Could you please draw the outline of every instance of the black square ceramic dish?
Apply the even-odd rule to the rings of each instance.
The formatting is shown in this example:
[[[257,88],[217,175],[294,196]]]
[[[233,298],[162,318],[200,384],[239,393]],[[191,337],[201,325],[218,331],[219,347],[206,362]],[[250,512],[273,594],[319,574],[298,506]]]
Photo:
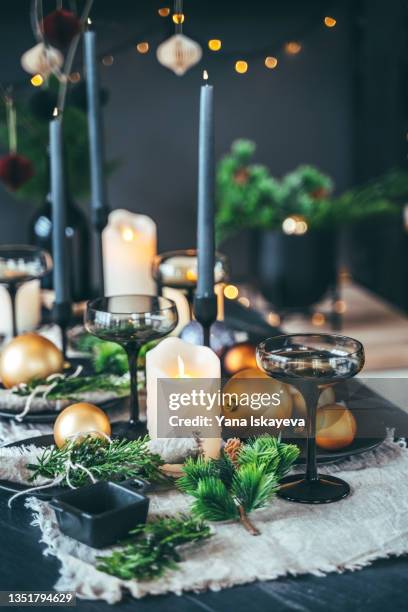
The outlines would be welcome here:
[[[119,540],[126,537],[131,529],[146,521],[149,504],[149,499],[142,494],[148,484],[141,480],[133,479],[121,483],[109,482],[101,482],[88,486],[68,491],[51,500],[50,505],[55,510],[59,527],[63,533],[77,540],[95,548],[102,548],[113,544]]]

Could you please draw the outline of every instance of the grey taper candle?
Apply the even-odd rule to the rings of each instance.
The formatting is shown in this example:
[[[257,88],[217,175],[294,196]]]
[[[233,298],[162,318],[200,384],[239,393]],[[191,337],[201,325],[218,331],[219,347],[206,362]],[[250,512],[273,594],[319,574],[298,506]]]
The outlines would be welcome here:
[[[52,211],[52,239],[53,261],[53,279],[55,294],[55,304],[70,303],[70,298],[67,251],[66,240],[66,197],[63,158],[63,146],[62,121],[58,114],[54,119],[50,121],[49,140],[50,170]]]
[[[215,214],[214,157],[214,124],[213,89],[211,85],[206,84],[201,87],[200,104],[199,137],[198,198],[197,240],[198,258],[198,274],[196,295],[200,297],[214,295],[215,232]]]
[[[85,62],[86,70],[87,95],[88,111],[88,124],[90,157],[91,191],[92,189],[91,204],[93,209],[102,209],[106,207],[106,193],[104,173],[104,151],[102,119],[99,90],[99,79],[97,58],[96,51],[96,33],[93,31],[86,31],[84,35]]]

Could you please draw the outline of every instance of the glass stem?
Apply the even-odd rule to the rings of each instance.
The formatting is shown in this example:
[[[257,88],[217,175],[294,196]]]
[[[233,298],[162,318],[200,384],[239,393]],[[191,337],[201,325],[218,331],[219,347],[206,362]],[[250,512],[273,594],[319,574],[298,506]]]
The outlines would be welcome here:
[[[320,395],[320,391],[316,384],[312,383],[300,384],[299,388],[304,398],[307,409],[307,443],[306,476],[306,480],[312,481],[314,480],[318,480],[316,454],[316,415],[318,400]]]
[[[140,344],[131,344],[125,347],[127,353],[130,377],[130,418],[129,420],[131,424],[138,423],[139,421],[139,407],[138,390],[137,367],[138,356],[140,349]]]
[[[16,301],[16,297],[18,289],[18,285],[15,284],[11,284],[7,286],[10,297],[11,304],[12,324],[12,336],[15,337],[17,336],[17,324]]]

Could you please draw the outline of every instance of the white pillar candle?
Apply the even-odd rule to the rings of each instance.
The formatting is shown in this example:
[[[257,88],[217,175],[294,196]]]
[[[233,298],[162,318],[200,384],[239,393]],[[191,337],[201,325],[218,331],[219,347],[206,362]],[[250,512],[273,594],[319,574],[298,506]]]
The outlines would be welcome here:
[[[190,309],[188,301],[186,297],[180,290],[168,287],[163,287],[162,292],[163,296],[175,302],[177,308],[178,316],[178,323],[175,329],[171,332],[171,336],[179,336],[182,330],[190,321]]]
[[[125,210],[119,209],[110,213],[108,223],[102,234],[105,296],[133,294],[143,294],[152,295],[156,294],[156,287],[152,275],[152,262],[157,250],[156,225],[152,219],[145,215],[135,214]]]
[[[16,307],[17,327],[18,333],[33,330],[39,326],[41,315],[41,305],[40,280],[32,280],[20,286],[17,293],[16,300]],[[0,285],[0,334],[8,336],[12,334],[12,313],[10,297],[6,288]]]
[[[157,404],[158,388],[158,380],[169,378],[184,378],[203,379],[203,388],[207,388],[210,383],[212,392],[215,386],[219,389],[221,382],[221,370],[220,361],[216,354],[208,347],[192,345],[178,338],[168,337],[162,341],[153,349],[148,352],[146,356],[147,420],[149,435],[153,440],[157,439],[157,430],[158,408]],[[215,438],[203,438],[202,443],[205,458],[217,458],[220,452],[221,444],[221,437]],[[210,413],[214,420],[216,413],[213,409]]]

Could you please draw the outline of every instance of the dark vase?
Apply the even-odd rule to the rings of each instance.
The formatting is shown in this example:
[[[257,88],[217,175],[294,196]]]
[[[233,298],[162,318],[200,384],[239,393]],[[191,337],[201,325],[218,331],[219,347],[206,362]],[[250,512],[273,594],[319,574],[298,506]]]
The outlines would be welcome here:
[[[66,235],[68,239],[71,295],[74,302],[89,298],[91,293],[90,280],[90,262],[91,258],[90,245],[90,233],[87,220],[84,214],[69,196],[67,202],[67,220]],[[48,196],[43,205],[36,212],[30,223],[29,230],[29,242],[52,253],[52,227],[51,204]],[[42,288],[53,289],[52,272],[42,279]]]
[[[265,297],[277,308],[281,310],[306,310],[314,304],[321,300],[329,289],[335,287],[336,281],[336,265],[337,247],[336,232],[329,230],[309,230],[305,235],[287,235],[278,230],[257,232],[254,238],[254,248],[256,255],[256,263],[258,286]]]

